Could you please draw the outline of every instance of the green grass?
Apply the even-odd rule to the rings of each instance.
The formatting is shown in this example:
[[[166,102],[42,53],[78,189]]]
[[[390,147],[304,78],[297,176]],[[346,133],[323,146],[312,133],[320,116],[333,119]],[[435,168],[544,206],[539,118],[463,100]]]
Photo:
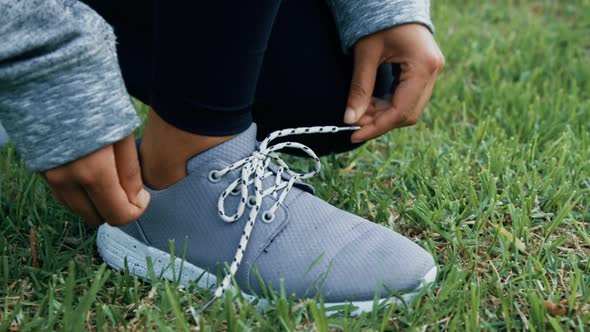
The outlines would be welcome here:
[[[383,307],[373,313],[354,318],[344,314],[329,316],[311,300],[303,302],[283,294],[276,295],[276,303],[261,314],[243,301],[218,301],[199,319],[194,314],[212,294],[197,294],[166,281],[148,284],[126,274],[106,270],[97,257],[94,242],[95,229],[88,228],[51,198],[41,178],[27,172],[11,147],[0,150],[0,330],[78,330],[84,328],[95,330],[186,330],[199,323],[201,330],[401,330],[589,330],[590,322],[590,120],[590,0],[565,1],[433,1],[433,14],[437,27],[436,36],[446,56],[447,66],[439,81],[431,103],[418,126],[394,132],[352,153],[324,158],[325,171],[312,182],[321,196],[338,206],[388,226],[420,243],[433,253],[441,269],[435,285],[414,304],[403,308]]]

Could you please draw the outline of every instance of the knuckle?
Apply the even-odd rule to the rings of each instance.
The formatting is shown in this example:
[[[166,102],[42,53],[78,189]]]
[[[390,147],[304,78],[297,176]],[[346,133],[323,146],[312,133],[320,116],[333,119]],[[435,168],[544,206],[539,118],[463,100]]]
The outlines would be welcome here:
[[[428,56],[427,56],[425,60],[425,63],[426,67],[430,73],[431,74],[437,74],[441,72],[445,65],[445,61],[444,56],[441,55],[443,54],[432,54]]]
[[[412,126],[417,124],[419,120],[419,116],[411,115],[402,115],[398,120],[398,122],[401,127]]]
[[[442,71],[446,65],[446,60],[443,54],[440,54],[439,57],[439,67],[440,71]]]
[[[352,82],[350,88],[350,95],[354,97],[361,97],[365,98],[369,96],[369,94],[368,92],[360,83],[356,82]]]
[[[91,172],[87,171],[80,171],[75,176],[77,181],[84,186],[90,186],[96,184],[96,183],[98,179],[97,175]]]
[[[78,167],[73,170],[73,177],[75,181],[84,186],[89,186],[97,183],[99,178],[99,176],[98,172],[94,169],[90,167]]]
[[[141,172],[140,168],[138,163],[134,163],[133,165],[126,170],[122,176],[125,180],[125,181],[130,183],[135,184],[139,187],[141,187],[141,181],[137,183],[133,182],[138,179],[141,180]]]

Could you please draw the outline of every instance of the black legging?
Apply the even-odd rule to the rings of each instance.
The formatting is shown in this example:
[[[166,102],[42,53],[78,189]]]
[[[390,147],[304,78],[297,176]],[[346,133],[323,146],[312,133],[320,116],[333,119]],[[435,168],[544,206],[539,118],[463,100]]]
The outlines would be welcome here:
[[[275,130],[290,127],[325,125],[344,125],[343,118],[352,71],[352,59],[342,51],[331,12],[324,0],[209,1],[199,0],[188,1],[104,0],[84,0],[114,27],[118,40],[118,55],[124,78],[130,94],[153,107],[160,117],[179,129],[205,135],[220,136],[238,133],[246,129],[253,121],[257,123],[260,139]],[[296,138],[321,154],[348,150],[356,146],[350,143],[350,133]],[[392,66],[381,66],[374,95],[382,95],[391,91],[393,80]]]

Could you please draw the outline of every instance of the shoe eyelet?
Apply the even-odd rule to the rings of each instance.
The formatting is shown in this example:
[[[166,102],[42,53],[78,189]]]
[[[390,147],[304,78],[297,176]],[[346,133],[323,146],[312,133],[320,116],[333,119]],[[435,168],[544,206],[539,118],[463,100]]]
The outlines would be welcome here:
[[[215,170],[211,170],[208,175],[208,177],[209,181],[215,183],[215,182],[219,182],[221,180],[221,176],[219,176],[218,172]]]
[[[266,223],[271,223],[275,218],[275,214],[269,211],[267,211],[263,213],[262,217],[262,221]]]
[[[249,207],[253,207],[256,203],[256,199],[255,196],[250,196],[248,199],[247,204]]]

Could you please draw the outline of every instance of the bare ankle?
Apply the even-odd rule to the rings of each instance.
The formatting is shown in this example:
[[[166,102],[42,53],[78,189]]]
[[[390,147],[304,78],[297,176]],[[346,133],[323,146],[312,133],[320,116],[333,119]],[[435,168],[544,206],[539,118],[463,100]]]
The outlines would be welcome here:
[[[199,135],[181,130],[166,122],[150,109],[140,149],[142,174],[144,182],[148,187],[158,190],[168,188],[186,177],[186,164],[189,159],[198,154],[204,151],[222,143],[234,137],[236,135],[219,137]]]

